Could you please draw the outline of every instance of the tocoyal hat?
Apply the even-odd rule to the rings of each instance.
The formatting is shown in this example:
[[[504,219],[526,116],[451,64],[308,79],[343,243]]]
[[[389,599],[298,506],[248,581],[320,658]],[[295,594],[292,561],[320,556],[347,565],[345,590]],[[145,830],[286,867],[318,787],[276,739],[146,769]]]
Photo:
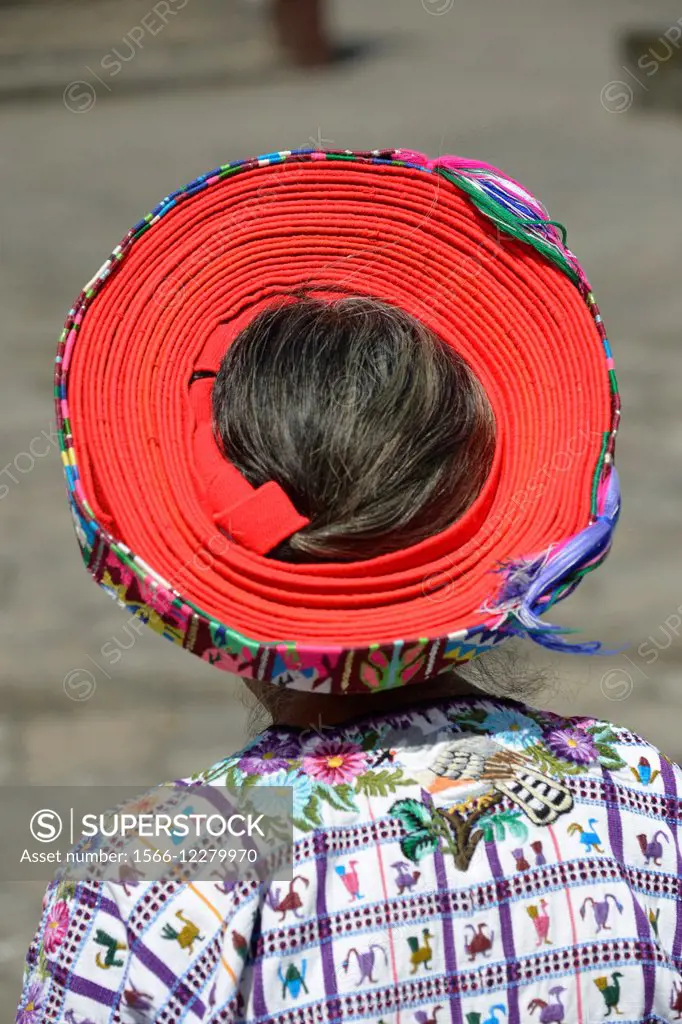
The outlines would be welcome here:
[[[509,635],[527,634],[547,647],[591,652],[598,644],[572,644],[539,617],[605,558],[620,507],[613,451],[619,404],[611,354],[601,317],[582,269],[566,245],[565,233],[526,190],[494,167],[450,155],[434,160],[413,151],[335,152],[303,151],[277,153],[220,167],[170,195],[131,230],[82,292],[67,319],[56,361],[56,406],[68,491],[85,565],[100,585],[163,636],[221,668],[245,677],[318,692],[360,692],[414,683],[465,662]],[[464,358],[482,383],[496,419],[496,450],[491,471],[477,499],[461,518],[439,533],[400,551],[351,563],[289,564],[268,557],[268,552],[306,522],[274,481],[254,489],[218,450],[211,424],[211,379],[232,339],[261,311],[303,287],[323,298],[340,290],[389,302],[419,319]]]

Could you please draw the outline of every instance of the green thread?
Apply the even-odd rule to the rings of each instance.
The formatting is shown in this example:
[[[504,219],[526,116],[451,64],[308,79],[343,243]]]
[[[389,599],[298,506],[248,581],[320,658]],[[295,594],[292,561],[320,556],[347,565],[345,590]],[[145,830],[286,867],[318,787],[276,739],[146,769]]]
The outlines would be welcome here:
[[[591,492],[591,515],[597,515],[598,488],[607,451],[609,442],[611,436],[610,432],[604,432],[602,439],[602,443],[600,452],[593,476]]]
[[[580,279],[572,265],[556,246],[529,231],[528,227],[536,223],[550,223],[556,226],[555,222],[545,221],[532,221],[517,216],[505,209],[492,198],[483,193],[463,175],[438,167],[435,171],[467,194],[473,203],[481,212],[498,225],[509,235],[532,246],[551,262],[557,265],[577,286]]]
[[[523,222],[525,223],[537,225],[550,225],[559,230],[562,236],[562,243],[566,248],[567,242],[567,230],[565,226],[558,221],[539,219],[530,220],[530,219]]]

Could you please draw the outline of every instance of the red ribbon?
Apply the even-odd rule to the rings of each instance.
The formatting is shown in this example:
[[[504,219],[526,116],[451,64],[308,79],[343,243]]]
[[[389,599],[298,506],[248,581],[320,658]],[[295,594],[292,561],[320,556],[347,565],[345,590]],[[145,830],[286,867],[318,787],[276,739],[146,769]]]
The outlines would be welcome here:
[[[194,424],[192,438],[194,476],[205,507],[216,526],[241,545],[258,554],[266,554],[291,535],[309,524],[310,520],[298,512],[286,493],[277,482],[271,480],[255,489],[221,451],[213,431],[212,398],[213,376],[193,380],[187,392]],[[207,343],[212,348],[222,344],[223,353],[235,336],[234,328],[218,327]]]

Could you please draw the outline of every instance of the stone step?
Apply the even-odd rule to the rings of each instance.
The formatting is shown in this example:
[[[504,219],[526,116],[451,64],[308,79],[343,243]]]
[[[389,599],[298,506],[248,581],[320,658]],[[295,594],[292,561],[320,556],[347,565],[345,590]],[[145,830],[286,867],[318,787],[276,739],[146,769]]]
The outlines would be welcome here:
[[[258,78],[277,70],[282,61],[271,40],[265,6],[258,0],[159,0],[151,7],[149,0],[66,0],[50,4],[36,3],[0,6],[0,100],[60,93],[67,107],[75,112],[86,112],[96,101],[119,92],[168,86]]]

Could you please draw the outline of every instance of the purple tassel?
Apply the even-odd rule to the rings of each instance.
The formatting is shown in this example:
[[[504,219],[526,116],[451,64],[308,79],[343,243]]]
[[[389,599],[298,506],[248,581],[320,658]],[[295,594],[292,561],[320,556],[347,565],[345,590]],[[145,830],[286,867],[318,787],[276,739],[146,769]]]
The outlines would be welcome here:
[[[539,617],[552,594],[564,579],[599,559],[609,549],[620,510],[620,491],[616,469],[612,468],[603,495],[603,509],[596,520],[560,548],[553,557],[550,551],[534,560],[507,567],[508,576],[500,595],[499,610],[503,612],[505,603],[513,605],[506,610],[518,626],[507,623],[502,627],[505,632],[513,635],[528,636],[540,645],[551,650],[585,654],[604,653],[599,641],[569,643],[560,634],[572,631],[543,622]],[[578,586],[576,581],[571,590]]]

